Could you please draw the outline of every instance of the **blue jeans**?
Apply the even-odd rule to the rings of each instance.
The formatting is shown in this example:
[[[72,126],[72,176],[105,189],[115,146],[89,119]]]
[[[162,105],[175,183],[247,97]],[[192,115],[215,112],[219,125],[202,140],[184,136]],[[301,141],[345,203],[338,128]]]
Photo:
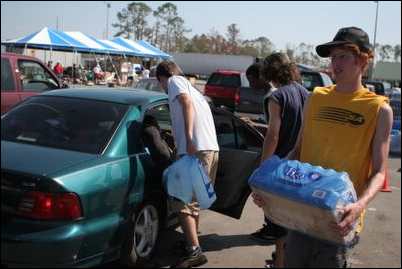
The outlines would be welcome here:
[[[347,247],[346,246],[334,245],[322,240],[316,239],[301,233],[293,231],[289,231],[285,245],[285,268],[346,268],[350,267],[348,260],[350,254],[350,250],[359,242],[359,237],[357,234],[351,245]]]

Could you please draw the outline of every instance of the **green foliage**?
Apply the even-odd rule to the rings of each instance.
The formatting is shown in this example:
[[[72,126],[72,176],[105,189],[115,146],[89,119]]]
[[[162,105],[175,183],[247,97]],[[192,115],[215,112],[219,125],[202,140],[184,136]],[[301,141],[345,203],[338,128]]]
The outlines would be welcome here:
[[[186,27],[184,19],[178,15],[178,9],[175,4],[168,2],[161,5],[156,10],[152,10],[147,4],[143,3],[131,2],[117,14],[118,23],[111,25],[117,29],[115,36],[122,36],[126,38],[137,40],[145,39],[162,49],[168,52],[185,52],[219,54],[248,55],[256,57],[263,58],[272,53],[275,49],[274,43],[267,37],[262,36],[249,40],[241,40],[241,31],[237,24],[233,23],[227,26],[227,31],[223,36],[213,28],[208,34],[195,35],[191,37],[185,36],[192,31]],[[315,46],[310,44],[301,43],[297,46],[288,44],[284,52],[294,61],[305,64],[318,67],[325,67],[329,64],[327,59],[321,58],[315,53]],[[384,61],[400,61],[401,55],[400,45],[393,46],[376,44],[375,52],[377,60]],[[150,18],[152,18],[152,25]]]

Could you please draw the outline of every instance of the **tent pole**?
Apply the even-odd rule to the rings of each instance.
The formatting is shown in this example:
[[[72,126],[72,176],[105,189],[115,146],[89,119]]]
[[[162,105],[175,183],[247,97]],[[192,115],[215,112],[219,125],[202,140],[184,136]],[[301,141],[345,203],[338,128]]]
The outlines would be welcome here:
[[[109,54],[109,58],[111,62],[113,68],[117,76],[119,83],[121,80],[119,74],[117,71],[117,70],[114,64],[113,63],[112,59]]]

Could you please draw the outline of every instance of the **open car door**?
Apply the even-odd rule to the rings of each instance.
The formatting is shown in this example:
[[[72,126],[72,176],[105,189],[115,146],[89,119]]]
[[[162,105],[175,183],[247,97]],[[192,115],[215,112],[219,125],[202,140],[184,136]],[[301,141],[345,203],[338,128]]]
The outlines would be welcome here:
[[[261,152],[264,138],[262,134],[245,122],[236,117],[233,113],[223,109],[215,108],[211,108],[213,113],[218,141],[220,148],[218,169],[214,188],[216,193],[217,199],[210,209],[228,216],[239,219],[245,204],[251,192],[248,182],[248,178],[258,165],[260,161]],[[166,132],[170,132],[171,126],[170,121],[168,104],[164,103],[160,103],[148,109],[147,114],[153,115],[157,120],[161,128],[162,135],[170,146],[174,145],[173,140],[167,139]]]
[[[240,219],[245,204],[251,192],[248,183],[248,179],[252,173],[259,165],[263,141],[263,136],[253,128],[229,112],[222,109],[214,108],[213,112],[218,141],[220,148],[218,169],[215,184],[215,190],[217,199],[210,209],[228,216],[238,219]]]
[[[241,87],[240,90],[240,95],[239,102],[236,106],[235,111],[238,112],[256,114],[264,114],[264,108],[263,101],[265,97],[268,92],[266,89],[256,89],[249,87]]]

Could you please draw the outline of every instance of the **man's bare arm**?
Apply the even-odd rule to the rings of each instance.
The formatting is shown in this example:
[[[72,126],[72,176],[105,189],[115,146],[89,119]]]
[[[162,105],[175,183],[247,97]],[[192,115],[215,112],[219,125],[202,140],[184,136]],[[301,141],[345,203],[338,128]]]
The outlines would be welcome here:
[[[264,140],[263,148],[262,153],[261,162],[271,157],[274,153],[277,147],[279,139],[279,136],[281,124],[281,108],[277,102],[270,100],[268,104],[269,116],[270,114],[268,126]]]
[[[183,113],[184,122],[185,128],[185,132],[187,144],[187,152],[188,154],[192,154],[196,151],[194,146],[192,142],[193,137],[194,115],[193,103],[189,95],[185,93],[178,95],[179,104],[180,103],[181,104]]]
[[[346,235],[350,230],[354,222],[373,199],[378,192],[382,188],[385,176],[385,172],[387,168],[387,162],[389,151],[390,134],[392,126],[393,117],[392,110],[387,103],[380,108],[374,138],[372,144],[372,173],[370,176],[369,183],[367,188],[356,203],[351,204],[345,207],[345,214],[342,222],[338,224],[338,229],[342,235]]]

